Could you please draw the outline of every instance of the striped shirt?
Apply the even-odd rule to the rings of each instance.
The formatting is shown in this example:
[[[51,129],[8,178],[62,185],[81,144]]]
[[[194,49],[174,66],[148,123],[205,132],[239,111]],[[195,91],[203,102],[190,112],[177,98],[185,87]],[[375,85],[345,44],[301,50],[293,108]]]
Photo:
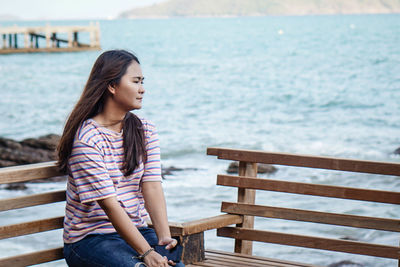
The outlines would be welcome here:
[[[134,224],[138,227],[147,226],[148,213],[145,209],[143,196],[141,190],[141,183],[151,181],[161,181],[160,153],[158,136],[154,125],[146,120],[142,119],[145,137],[145,142],[147,153],[147,159],[145,163],[141,162],[138,168],[129,176],[124,176],[122,169],[124,160],[123,139],[122,133],[117,133],[101,126],[92,119],[88,119],[81,125],[76,134],[69,162],[71,173],[68,178],[67,189],[66,214],[64,221],[64,231],[63,238],[65,243],[75,243],[89,234],[98,233],[111,233],[116,231],[103,210],[98,204],[97,200],[115,196]]]

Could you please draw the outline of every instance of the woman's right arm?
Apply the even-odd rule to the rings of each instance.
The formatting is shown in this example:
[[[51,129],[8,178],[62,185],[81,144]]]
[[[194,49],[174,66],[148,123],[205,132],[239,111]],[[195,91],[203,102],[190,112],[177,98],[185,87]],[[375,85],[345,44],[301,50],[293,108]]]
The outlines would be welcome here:
[[[151,247],[133,223],[125,211],[120,205],[115,196],[103,199],[97,201],[101,208],[104,210],[112,224],[120,236],[135,250],[141,255],[150,249]],[[144,258],[144,262],[150,267],[168,267],[167,259],[163,257],[159,254],[154,251],[152,251]]]
[[[108,171],[105,165],[104,159],[99,148],[92,144],[99,140],[91,140],[91,144],[83,141],[76,141],[69,162],[72,173],[76,176],[76,188],[80,201],[84,203],[96,201],[104,211],[112,224],[120,236],[135,250],[141,255],[150,249],[150,246],[138,230],[118,201],[113,183],[108,174]],[[155,252],[151,252],[143,259],[149,267],[167,267],[167,260]]]

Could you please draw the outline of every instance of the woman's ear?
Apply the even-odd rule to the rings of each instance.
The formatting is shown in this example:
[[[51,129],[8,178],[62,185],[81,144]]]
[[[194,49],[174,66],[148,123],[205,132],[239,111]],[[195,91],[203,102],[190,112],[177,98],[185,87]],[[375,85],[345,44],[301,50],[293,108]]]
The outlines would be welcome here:
[[[115,94],[115,87],[111,85],[107,85],[109,86],[107,88],[109,92],[113,95]]]

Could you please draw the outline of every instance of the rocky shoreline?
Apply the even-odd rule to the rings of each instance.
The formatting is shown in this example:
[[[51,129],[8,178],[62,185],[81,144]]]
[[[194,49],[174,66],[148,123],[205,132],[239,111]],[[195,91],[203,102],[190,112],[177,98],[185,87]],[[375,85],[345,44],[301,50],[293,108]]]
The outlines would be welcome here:
[[[56,161],[56,148],[60,139],[60,136],[55,134],[49,134],[36,138],[30,138],[19,141],[7,138],[0,137],[0,167],[8,167],[20,165],[29,164],[52,161]],[[166,167],[162,166],[162,176],[164,180],[170,175],[174,175],[175,172],[189,170],[197,170],[197,168],[179,168],[172,166]],[[4,188],[8,190],[22,190],[27,189],[26,183],[13,183],[11,184],[7,184]],[[52,182],[56,182],[65,181],[66,176],[53,177],[53,178],[37,180],[29,183]]]
[[[54,161],[56,158],[55,150],[58,143],[60,139],[60,136],[54,134],[50,134],[36,138],[31,138],[25,139],[21,141],[16,141],[11,139],[0,137],[0,167],[6,167],[19,165],[36,163],[50,161]]]

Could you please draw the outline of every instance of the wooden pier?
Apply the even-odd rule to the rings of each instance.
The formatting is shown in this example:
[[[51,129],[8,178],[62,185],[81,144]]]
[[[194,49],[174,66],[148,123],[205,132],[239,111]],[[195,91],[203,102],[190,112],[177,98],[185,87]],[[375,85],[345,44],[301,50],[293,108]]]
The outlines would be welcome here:
[[[21,53],[44,52],[70,52],[90,50],[100,50],[100,27],[98,22],[96,23],[90,23],[89,26],[50,26],[50,25],[34,27],[22,27],[16,26],[4,27],[0,27],[0,38],[2,39],[0,42],[0,54]],[[79,33],[89,33],[89,43],[83,43],[79,41]],[[23,42],[17,41],[22,38]]]

